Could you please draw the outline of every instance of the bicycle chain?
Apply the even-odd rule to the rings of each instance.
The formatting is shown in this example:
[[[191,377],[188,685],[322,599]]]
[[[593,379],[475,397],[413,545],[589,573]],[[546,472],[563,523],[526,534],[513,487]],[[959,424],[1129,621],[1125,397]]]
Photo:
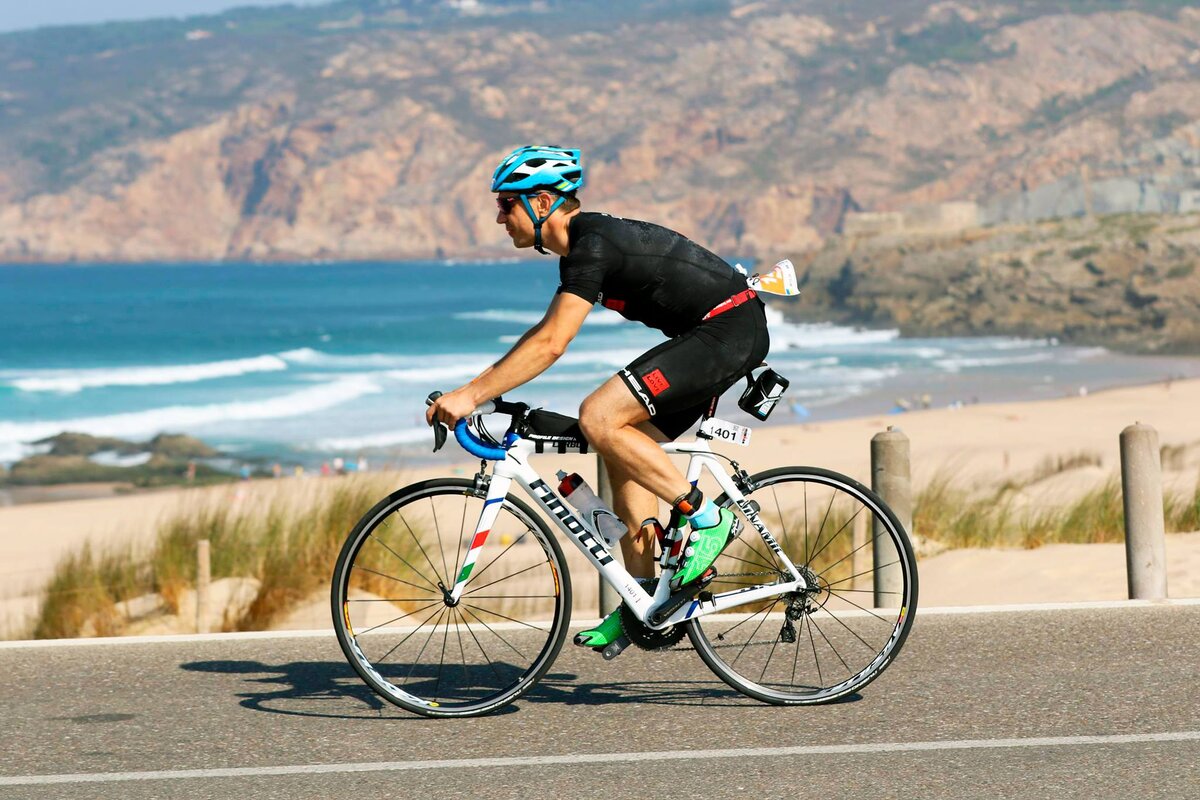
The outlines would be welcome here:
[[[681,641],[686,632],[684,625],[675,625],[662,630],[653,630],[640,621],[626,605],[620,607],[620,621],[623,633],[634,645],[643,650],[653,650],[669,648]],[[779,576],[779,572],[747,572],[745,573],[720,573],[721,576],[732,577],[756,577]],[[647,591],[653,593],[654,583],[646,585]]]

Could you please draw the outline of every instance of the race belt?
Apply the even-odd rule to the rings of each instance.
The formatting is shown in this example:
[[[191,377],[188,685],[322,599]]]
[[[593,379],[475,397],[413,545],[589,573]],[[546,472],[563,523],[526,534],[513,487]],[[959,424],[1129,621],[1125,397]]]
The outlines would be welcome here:
[[[743,291],[733,295],[712,308],[701,320],[706,321],[742,304],[758,296],[754,289],[747,289]]]

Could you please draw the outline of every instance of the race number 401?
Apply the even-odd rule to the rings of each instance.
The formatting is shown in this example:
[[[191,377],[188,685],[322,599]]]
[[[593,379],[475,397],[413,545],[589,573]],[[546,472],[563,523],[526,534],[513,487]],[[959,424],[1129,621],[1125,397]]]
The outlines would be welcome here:
[[[715,418],[710,418],[703,423],[701,427],[702,432],[718,440],[732,443],[742,446],[748,446],[750,442],[751,428]]]

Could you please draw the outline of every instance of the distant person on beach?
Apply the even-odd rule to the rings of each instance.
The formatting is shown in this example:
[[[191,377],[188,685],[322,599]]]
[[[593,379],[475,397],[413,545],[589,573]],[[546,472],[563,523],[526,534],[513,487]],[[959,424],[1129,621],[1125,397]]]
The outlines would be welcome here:
[[[739,272],[717,256],[678,233],[650,223],[582,211],[577,192],[585,183],[580,151],[552,146],[527,146],[513,151],[495,168],[490,189],[496,194],[497,216],[516,248],[559,255],[559,285],[543,318],[520,338],[506,355],[467,384],[438,398],[427,411],[426,422],[453,425],[482,403],[528,382],[560,359],[596,303],[672,337],[633,361],[588,396],[580,407],[580,426],[590,445],[603,456],[611,480],[615,510],[632,532],[620,541],[625,564],[631,575],[646,581],[654,578],[653,524],[660,497],[689,519],[692,532],[671,589],[700,579],[741,527],[731,510],[718,508],[684,477],[657,443],[677,439],[703,416],[713,400],[764,362],[769,344],[764,305]],[[602,648],[622,637],[620,617],[616,610],[599,625],[574,637],[577,645]]]

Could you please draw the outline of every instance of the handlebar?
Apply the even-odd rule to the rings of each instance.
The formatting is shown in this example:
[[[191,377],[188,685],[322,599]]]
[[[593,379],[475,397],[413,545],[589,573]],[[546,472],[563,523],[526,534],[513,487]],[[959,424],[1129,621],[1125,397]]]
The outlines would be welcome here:
[[[461,418],[454,427],[455,437],[459,444],[468,452],[480,458],[491,460],[504,460],[506,456],[506,448],[492,445],[481,440],[472,433],[467,426],[467,420]],[[506,445],[512,444],[510,439],[514,441],[517,437],[513,434],[506,438]]]
[[[455,424],[454,431],[455,439],[466,451],[480,458],[491,460],[505,460],[507,450],[519,437],[511,433],[506,436],[502,446],[497,446],[483,440],[474,434],[468,427],[468,417],[460,420]],[[514,415],[521,414],[528,410],[528,406],[521,403],[513,403],[504,401],[499,397],[478,406],[469,417],[475,417],[497,412],[506,413]],[[447,428],[442,422],[435,422],[434,427],[435,446],[434,453],[441,449],[446,439]],[[427,405],[431,405],[443,393],[435,390],[427,399]]]

